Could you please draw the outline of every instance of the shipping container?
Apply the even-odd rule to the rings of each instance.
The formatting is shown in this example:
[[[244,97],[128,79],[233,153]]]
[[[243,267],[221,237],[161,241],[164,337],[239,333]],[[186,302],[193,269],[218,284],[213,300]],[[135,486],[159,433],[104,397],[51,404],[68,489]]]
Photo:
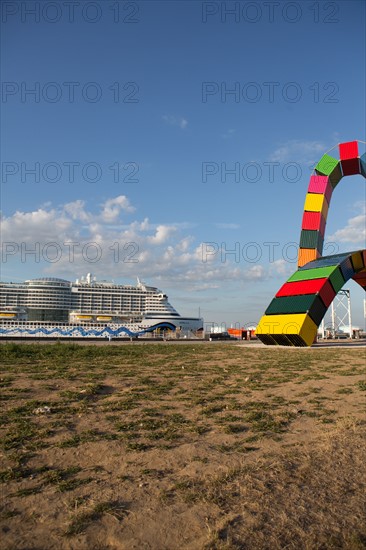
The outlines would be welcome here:
[[[261,319],[256,330],[256,334],[262,341],[262,335],[270,335],[279,345],[297,345],[310,346],[316,337],[317,331],[317,326],[307,313],[303,313],[301,314],[275,315],[264,315]]]
[[[291,276],[288,280],[288,282],[292,282],[304,280],[308,280],[318,278],[328,278],[334,289],[336,293],[342,288],[345,282],[339,267],[337,266],[329,266],[325,267],[322,267],[310,269],[300,269]]]
[[[319,325],[326,312],[327,309],[320,297],[316,294],[311,294],[305,295],[279,297],[274,298],[265,312],[265,315],[287,314],[308,313],[314,322]]]
[[[351,260],[350,256],[349,258],[345,259],[340,265],[341,271],[343,276],[345,280],[348,280],[352,278],[355,273]]]
[[[328,204],[324,195],[311,193],[307,193],[304,206],[304,210],[306,211],[321,212],[324,218],[327,219],[328,209]]]
[[[343,160],[353,159],[358,157],[359,156],[358,147],[358,142],[356,141],[352,141],[350,142],[340,143],[339,146],[340,159]]]
[[[318,175],[323,175],[328,176],[333,188],[334,189],[339,182],[343,175],[341,170],[340,161],[326,154],[325,153],[316,166],[315,170]]]
[[[339,265],[343,276],[344,280],[348,280],[352,277],[355,272],[351,259],[353,255],[360,260],[360,252],[352,253],[348,253],[332,256],[320,258],[314,262],[302,267],[301,270],[323,267],[328,267],[332,265]]]
[[[361,174],[358,149],[358,145],[357,141],[352,141],[354,142],[350,142],[339,144],[340,159],[342,168],[342,171],[344,176],[357,174]]]
[[[334,266],[338,265],[348,258],[352,252],[344,252],[346,253],[335,254],[337,255],[325,256],[321,257],[311,262],[308,266],[301,268],[301,270],[311,269],[321,267],[325,267]]]
[[[321,253],[322,251],[324,239],[323,235],[319,231],[313,230],[302,230],[300,237],[300,248],[312,248],[316,249]]]
[[[310,181],[308,189],[308,193],[323,194],[326,198],[329,206],[331,197],[333,192],[333,188],[330,181],[328,176],[314,175],[310,177]]]
[[[298,266],[301,267],[305,266],[308,263],[320,257],[320,253],[315,249],[311,249],[299,248],[298,253]]]
[[[360,169],[361,173],[365,178],[366,176],[366,153],[364,153],[360,158]]]
[[[325,231],[326,222],[321,212],[312,212],[306,211],[303,213],[302,224],[302,230],[315,230],[320,232],[324,237]]]
[[[228,328],[227,331],[230,335],[230,336],[243,340],[249,340],[253,338],[255,338],[255,330],[246,329],[242,328]]]
[[[336,292],[333,287],[331,283],[327,280],[319,291],[319,295],[321,298],[326,308],[328,308],[334,299],[337,293]]]
[[[321,278],[319,279],[314,279],[303,281],[285,283],[276,294],[276,297],[289,296],[294,296],[310,294],[318,294],[326,307],[329,307],[336,294],[330,282],[325,278]]]
[[[358,271],[363,268],[366,267],[364,262],[363,255],[361,251],[352,254],[351,259],[352,264],[354,269],[354,271]]]
[[[337,293],[341,290],[344,285],[345,281],[339,268],[339,267],[330,275],[329,280],[336,293]]]
[[[354,275],[353,280],[357,283],[364,289],[366,290],[366,270],[364,270],[358,273],[359,274]]]
[[[285,282],[276,294],[276,297],[289,296],[301,295],[314,294],[320,291],[324,285],[328,280],[325,278],[321,278],[317,279],[313,279],[309,280],[292,282]]]

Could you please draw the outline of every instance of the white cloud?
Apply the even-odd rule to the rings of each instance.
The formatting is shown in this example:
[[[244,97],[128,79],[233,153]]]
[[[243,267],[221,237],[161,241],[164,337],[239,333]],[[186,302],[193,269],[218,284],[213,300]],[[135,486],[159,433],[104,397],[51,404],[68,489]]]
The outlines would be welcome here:
[[[84,211],[85,202],[82,200],[76,200],[76,201],[69,203],[65,204],[63,208],[66,213],[70,215],[73,220],[75,220],[88,221],[90,218],[90,214]]]
[[[280,275],[284,277],[286,277],[290,275],[296,268],[294,263],[290,263],[281,257],[280,259],[275,260],[270,264],[269,273],[272,275]]]
[[[269,160],[273,162],[294,162],[314,166],[329,148],[323,142],[315,141],[289,140],[278,147],[269,155]]]
[[[114,198],[109,199],[105,201],[101,215],[102,220],[109,223],[115,222],[119,217],[121,211],[129,212],[133,212],[134,208],[131,206],[127,197],[123,195],[121,195]]]
[[[34,251],[36,244],[40,251],[40,257],[38,261],[31,255],[26,256],[22,266],[24,278],[46,274],[63,277],[73,280],[84,273],[91,272],[99,278],[133,280],[138,275],[150,283],[180,287],[184,290],[205,290],[218,288],[225,289],[230,282],[244,286],[282,274],[282,265],[269,266],[263,258],[263,265],[254,264],[232,254],[221,254],[219,243],[211,243],[212,247],[207,249],[207,243],[199,243],[189,231],[192,227],[190,223],[151,224],[148,219],[127,221],[123,225],[118,223],[121,213],[130,215],[134,210],[127,197],[117,196],[106,200],[99,206],[99,210],[92,213],[87,207],[86,201],[78,200],[54,208],[50,205],[31,212],[16,212],[2,220],[3,251],[8,243],[15,243],[18,253],[6,256],[7,269],[19,263],[22,246]],[[53,261],[56,251],[49,256],[42,254],[50,242],[57,243],[59,254],[57,261]]]
[[[366,237],[366,208],[364,204],[356,206],[361,207],[361,213],[349,219],[346,226],[337,230],[331,235],[329,236],[328,240],[338,242],[345,243],[349,243],[353,245],[358,245],[363,248],[365,247]]]
[[[46,210],[44,207],[32,212],[16,212],[9,218],[3,217],[1,225],[1,236],[3,241],[39,242],[39,240],[56,241],[67,233],[73,225],[72,219],[62,212],[58,212],[54,209]]]
[[[187,119],[183,117],[179,116],[179,117],[172,115],[163,115],[162,118],[166,124],[173,126],[176,126],[184,130],[187,127],[188,123]]]
[[[175,228],[171,226],[162,225],[158,225],[154,236],[148,237],[148,241],[153,244],[162,244],[166,242],[171,236],[175,231]]]

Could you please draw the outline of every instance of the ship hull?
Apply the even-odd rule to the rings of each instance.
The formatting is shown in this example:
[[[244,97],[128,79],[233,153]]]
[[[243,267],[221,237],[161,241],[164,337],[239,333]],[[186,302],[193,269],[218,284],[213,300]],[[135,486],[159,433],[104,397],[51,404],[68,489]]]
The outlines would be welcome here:
[[[139,323],[78,323],[53,323],[31,322],[0,322],[0,338],[42,338],[92,339],[134,338],[172,334],[176,336],[187,337],[191,335],[203,330],[203,320],[199,318],[187,318],[180,317],[172,319],[168,318],[164,319],[156,318],[144,319]]]

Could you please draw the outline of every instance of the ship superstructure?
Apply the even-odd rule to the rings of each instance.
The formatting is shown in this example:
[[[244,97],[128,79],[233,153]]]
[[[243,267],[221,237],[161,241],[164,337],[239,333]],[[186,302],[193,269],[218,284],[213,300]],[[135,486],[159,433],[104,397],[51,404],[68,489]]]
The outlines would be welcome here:
[[[182,317],[168,301],[168,296],[156,287],[149,286],[138,279],[136,285],[122,285],[107,281],[99,281],[90,274],[73,282],[57,278],[41,278],[28,280],[23,283],[0,283],[0,320],[1,326],[0,335],[4,335],[4,329],[14,328],[18,325],[24,328],[52,327],[61,328],[69,327],[74,334],[76,325],[80,326],[83,334],[88,327],[93,331],[107,327],[121,335],[126,328],[127,335],[151,330],[157,325],[171,329],[196,332],[203,329],[203,320],[199,318]]]

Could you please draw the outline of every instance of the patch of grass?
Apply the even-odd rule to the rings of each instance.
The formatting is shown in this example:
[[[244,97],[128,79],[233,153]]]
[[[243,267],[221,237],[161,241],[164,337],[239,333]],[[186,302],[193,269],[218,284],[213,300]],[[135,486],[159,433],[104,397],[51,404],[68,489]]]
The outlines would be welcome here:
[[[103,434],[95,429],[90,429],[92,430],[87,430],[79,434],[76,434],[70,438],[63,441],[58,444],[58,447],[63,448],[74,447],[80,445],[81,443],[99,440],[103,438]]]
[[[353,393],[353,389],[348,387],[343,387],[345,388],[340,388],[336,390],[335,389],[335,393],[340,394],[349,394]]]
[[[130,397],[123,400],[115,401],[108,403],[103,404],[102,409],[105,411],[122,411],[131,410],[139,407],[140,405],[140,401],[134,397]]]
[[[0,483],[8,483],[9,481],[18,480],[22,479],[28,475],[20,468],[8,468],[10,469],[0,471]]]
[[[259,449],[259,447],[249,446],[251,445],[245,445],[242,440],[239,440],[232,444],[225,444],[217,445],[217,447],[216,447],[219,452],[226,453],[238,452],[242,453],[246,453],[255,451]]]
[[[41,492],[42,488],[41,486],[36,486],[34,487],[20,489],[14,493],[11,493],[10,496],[15,497],[21,497],[33,495]]]
[[[20,406],[16,407],[8,412],[9,417],[13,419],[21,419],[25,417],[33,416],[38,408],[46,406],[51,408],[51,403],[47,403],[43,401],[37,400],[30,400]]]
[[[13,510],[7,509],[0,512],[0,520],[7,520],[17,516],[18,515],[20,515],[20,512],[17,510]]]
[[[14,379],[12,376],[3,376],[5,377],[0,377],[0,388],[10,387]]]
[[[132,451],[139,452],[143,452],[149,449],[150,447],[147,443],[135,442],[131,441],[126,444],[126,450],[129,452],[134,452]]]
[[[226,424],[224,428],[224,432],[227,434],[232,434],[241,433],[248,430],[248,427],[242,424]]]
[[[102,396],[105,389],[105,385],[98,383],[94,383],[88,385],[77,391],[75,390],[68,390],[61,392],[61,396],[65,397],[72,400],[90,400],[98,396]]]
[[[285,426],[285,422],[275,419],[274,416],[266,411],[251,411],[245,415],[245,420],[250,424],[251,430],[255,432],[259,432],[263,434],[274,433],[279,433],[283,431]]]
[[[0,445],[2,449],[6,451],[14,449],[18,449],[24,447],[29,448],[40,445],[39,440],[34,446],[34,440],[39,434],[39,430],[35,427],[33,423],[28,420],[20,420],[14,425],[8,431],[3,438]]]
[[[89,526],[92,523],[99,520],[103,515],[107,513],[121,520],[127,515],[128,511],[123,505],[117,502],[107,501],[98,504],[91,510],[78,514],[72,521],[65,532],[65,536],[69,537],[77,535],[85,531]]]
[[[71,479],[62,481],[58,484],[57,489],[59,492],[63,492],[72,491],[78,487],[82,485],[87,484],[93,481],[93,478],[89,477],[88,478],[78,479]]]
[[[82,468],[78,466],[74,466],[64,469],[56,469],[48,470],[44,478],[44,482],[47,484],[58,484],[68,478],[80,472]]]
[[[202,414],[208,416],[224,411],[226,409],[226,405],[222,404],[220,405],[209,405],[205,406],[202,410]]]

